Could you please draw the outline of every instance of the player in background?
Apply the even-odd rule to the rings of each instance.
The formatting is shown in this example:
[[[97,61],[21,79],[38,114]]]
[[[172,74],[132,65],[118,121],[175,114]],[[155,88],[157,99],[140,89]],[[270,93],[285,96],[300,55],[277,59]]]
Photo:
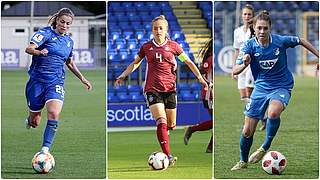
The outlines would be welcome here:
[[[254,31],[252,27],[252,17],[253,19],[255,13],[254,10],[253,6],[249,4],[247,4],[242,8],[241,12],[241,16],[243,23],[243,25],[239,27],[234,30],[234,39],[233,46],[235,50],[234,52],[234,56],[232,64],[233,64],[233,68],[235,66],[237,57],[238,57],[240,50],[244,45],[245,42],[249,39],[253,37],[254,37]],[[238,83],[238,87],[240,95],[240,100],[245,102],[246,104],[249,99],[253,90],[254,86],[254,81],[251,70],[250,65],[245,69],[240,73],[241,74],[235,75],[231,72],[232,79],[236,79]],[[262,131],[265,129],[266,119],[267,118],[263,118],[262,123],[262,125],[259,130]]]
[[[83,76],[72,59],[73,41],[67,33],[71,25],[74,18],[73,12],[67,8],[62,8],[50,18],[48,23],[50,26],[45,27],[36,32],[31,39],[30,44],[26,47],[25,52],[32,55],[32,63],[29,69],[28,73],[30,77],[26,85],[26,97],[29,110],[29,115],[26,121],[26,129],[35,128],[40,124],[41,118],[41,112],[44,106],[46,105],[48,121],[43,136],[43,141],[41,151],[48,152],[52,146],[59,122],[59,116],[63,106],[64,96],[65,93],[64,88],[64,82],[65,78],[64,63],[72,73],[79,78],[81,82],[85,85],[88,90],[91,90],[92,86],[90,82]]]
[[[288,104],[291,96],[291,91],[293,87],[294,83],[293,77],[287,66],[287,60],[286,49],[290,47],[292,48],[298,45],[301,45],[319,58],[319,52],[305,39],[294,36],[284,36],[273,34],[271,34],[271,20],[268,11],[263,11],[253,19],[253,25],[256,37],[247,41],[239,54],[233,73],[236,75],[240,73],[250,65],[255,82],[255,87],[250,99],[246,105],[244,112],[245,116],[244,125],[240,139],[240,161],[230,170],[238,170],[247,168],[248,163],[256,163],[261,160],[270,147],[271,143],[277,132],[280,125],[280,116]],[[249,152],[253,141],[253,137],[259,118],[261,120],[267,110],[268,117],[266,127],[266,134],[265,139],[261,147],[254,152],[248,159]]]
[[[176,125],[176,106],[177,102],[176,93],[176,75],[177,63],[175,57],[176,55],[180,61],[186,63],[191,70],[202,84],[208,89],[207,83],[203,78],[195,65],[188,57],[178,43],[169,39],[168,32],[168,22],[162,14],[152,20],[152,30],[154,37],[154,39],[142,45],[137,57],[115,81],[116,86],[120,85],[128,75],[138,68],[144,58],[146,59],[147,63],[145,84],[144,89],[144,93],[146,97],[146,100],[153,117],[156,121],[157,129],[156,131],[158,140],[163,152],[169,156],[170,166],[174,165],[177,159],[171,153],[169,144],[168,129],[173,129]]]
[[[213,40],[211,38],[210,41],[201,49],[199,57],[202,59],[201,67],[200,71],[203,77],[208,83],[209,89],[205,91],[204,87],[202,88],[201,93],[201,98],[203,102],[204,107],[208,110],[208,112],[211,117],[211,119],[195,125],[187,127],[185,130],[184,139],[184,144],[187,145],[189,141],[190,138],[194,132],[200,131],[204,131],[212,129],[213,123],[213,67],[212,44]],[[206,150],[207,153],[212,153],[212,135],[211,138]]]

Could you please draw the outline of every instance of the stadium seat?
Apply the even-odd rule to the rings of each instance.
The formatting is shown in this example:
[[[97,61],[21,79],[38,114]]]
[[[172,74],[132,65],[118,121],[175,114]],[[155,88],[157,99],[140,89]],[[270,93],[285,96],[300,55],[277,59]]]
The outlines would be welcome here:
[[[128,39],[127,42],[127,49],[132,50],[132,49],[136,49],[137,47],[138,42],[137,41],[136,39]]]
[[[114,93],[110,93],[110,95],[108,92],[108,97],[107,97],[108,99],[108,103],[118,103],[120,101],[118,97],[118,95],[117,97]]]
[[[127,89],[129,93],[132,92],[139,92],[139,94],[142,90],[142,87],[139,85],[128,85],[128,88]],[[135,72],[137,72],[136,70]]]
[[[190,92],[190,88],[188,83],[178,83],[177,85],[177,89],[180,91],[189,90]]]
[[[135,38],[139,40],[143,38],[144,38],[145,32],[143,29],[139,29],[141,30],[136,30],[135,33]]]
[[[119,39],[119,38],[121,34],[120,30],[117,30],[109,32],[111,37],[110,39],[113,40]]]
[[[195,91],[200,91],[202,87],[202,85],[198,82],[193,82],[190,86],[192,90],[192,91],[197,92]]]
[[[133,33],[134,35],[133,31],[129,31],[127,30],[122,32],[122,37],[127,40],[133,37]]]
[[[127,93],[123,92],[119,92],[118,94],[117,92],[117,95],[119,99],[120,102],[126,102],[131,101],[130,97]]]
[[[119,93],[126,93],[127,91],[127,89],[125,85],[119,85],[121,86],[117,86],[114,88],[116,93],[118,94]]]

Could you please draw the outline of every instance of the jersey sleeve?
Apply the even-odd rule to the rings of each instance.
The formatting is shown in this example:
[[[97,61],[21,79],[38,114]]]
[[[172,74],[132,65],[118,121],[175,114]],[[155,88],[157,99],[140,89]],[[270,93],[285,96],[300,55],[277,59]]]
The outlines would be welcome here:
[[[175,44],[174,50],[174,54],[177,56],[181,55],[183,52],[184,54],[184,52],[182,48],[179,44],[175,42],[174,44]]]
[[[71,41],[71,45],[72,47],[70,53],[68,57],[71,58],[73,55],[74,43],[72,39]]]
[[[144,50],[145,44],[143,44],[140,49],[138,53],[138,55],[142,60],[145,56],[145,51]]]
[[[240,48],[240,44],[237,39],[238,39],[237,36],[237,29],[234,30],[233,39],[234,37],[233,42],[233,46],[235,49],[239,49]]]
[[[40,30],[36,32],[32,37],[30,43],[32,43],[36,45],[38,47],[42,45],[43,43],[47,41],[48,37],[48,32],[47,32],[44,30]]]
[[[236,60],[236,64],[240,65],[241,64],[243,63],[243,60],[242,60],[245,54],[249,54],[251,57],[252,52],[251,54],[252,50],[250,41],[251,42],[252,41],[247,40],[244,44],[244,45],[240,50],[239,54]]]
[[[288,47],[293,48],[296,47],[294,46],[300,45],[300,38],[296,36],[282,36],[281,38],[284,46],[286,48],[290,48]]]

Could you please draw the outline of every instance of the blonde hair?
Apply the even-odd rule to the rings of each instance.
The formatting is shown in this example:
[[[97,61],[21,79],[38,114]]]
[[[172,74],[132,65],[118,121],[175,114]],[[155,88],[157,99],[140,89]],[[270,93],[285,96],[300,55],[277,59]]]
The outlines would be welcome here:
[[[154,23],[159,20],[165,21],[164,22],[167,29],[166,36],[169,40],[170,39],[169,32],[168,34],[169,26],[168,21],[166,19],[164,15],[162,15],[155,17],[152,21],[152,28],[153,30]]]
[[[56,22],[57,18],[59,18],[64,15],[71,17],[73,19],[74,19],[74,15],[75,16],[73,12],[72,13],[71,9],[67,8],[63,8],[61,9],[56,13],[50,17],[49,18],[48,24],[50,24],[55,30],[56,26]]]

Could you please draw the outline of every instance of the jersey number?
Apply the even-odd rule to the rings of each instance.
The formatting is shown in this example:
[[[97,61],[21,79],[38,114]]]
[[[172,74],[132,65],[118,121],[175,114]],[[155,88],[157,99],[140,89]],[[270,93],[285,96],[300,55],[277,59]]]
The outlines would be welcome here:
[[[156,59],[160,58],[159,59],[159,61],[162,62],[162,54],[156,53]]]
[[[64,97],[65,90],[64,92],[63,86],[58,85],[54,86],[56,87],[56,92],[62,95],[60,96],[63,97]]]

